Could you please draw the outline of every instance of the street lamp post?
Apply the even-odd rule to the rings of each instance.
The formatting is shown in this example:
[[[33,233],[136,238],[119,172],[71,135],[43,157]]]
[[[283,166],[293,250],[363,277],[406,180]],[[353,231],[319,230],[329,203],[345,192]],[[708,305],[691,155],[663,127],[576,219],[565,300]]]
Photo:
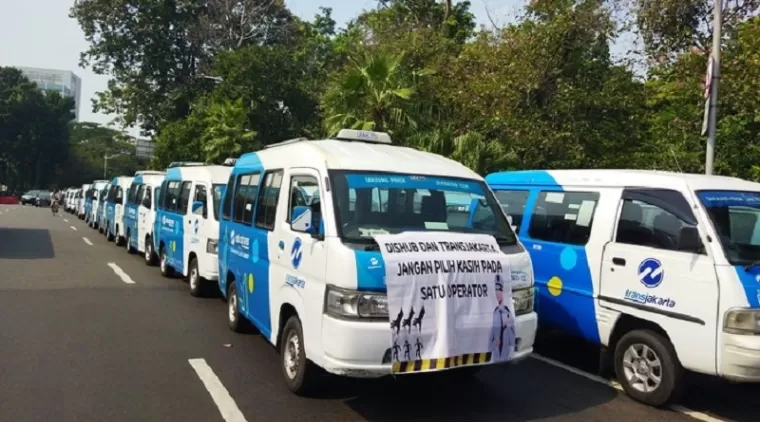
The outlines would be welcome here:
[[[712,58],[711,80],[707,81],[710,85],[709,99],[708,124],[708,137],[706,146],[705,167],[705,174],[710,175],[713,173],[714,159],[718,105],[718,86],[720,70],[721,41],[722,33],[722,16],[723,0],[719,0],[715,2],[714,11],[714,15],[712,47],[711,60]]]
[[[108,160],[117,156],[122,155],[124,154],[122,153],[118,153],[110,155],[110,156],[105,153],[104,154],[104,179],[107,179],[107,174]]]

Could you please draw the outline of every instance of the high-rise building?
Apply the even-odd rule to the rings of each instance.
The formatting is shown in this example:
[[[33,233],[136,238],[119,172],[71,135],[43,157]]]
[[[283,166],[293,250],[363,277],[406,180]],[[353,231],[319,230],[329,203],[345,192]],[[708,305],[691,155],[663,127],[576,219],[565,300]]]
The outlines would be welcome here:
[[[40,89],[55,91],[62,95],[73,98],[75,102],[75,121],[79,120],[80,103],[81,95],[81,79],[71,71],[26,67],[17,67],[28,79],[37,84]]]

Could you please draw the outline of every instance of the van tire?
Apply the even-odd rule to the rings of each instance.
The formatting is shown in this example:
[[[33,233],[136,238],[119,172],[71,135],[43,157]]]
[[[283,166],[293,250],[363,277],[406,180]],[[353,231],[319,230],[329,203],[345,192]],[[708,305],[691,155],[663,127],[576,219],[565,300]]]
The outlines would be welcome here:
[[[116,247],[117,246],[123,246],[125,242],[125,238],[120,236],[119,235],[119,225],[114,225],[115,233],[113,234]]]
[[[615,346],[614,365],[617,378],[627,395],[639,402],[656,407],[661,407],[677,399],[683,388],[683,382],[684,370],[670,341],[662,335],[650,330],[633,330],[624,335]],[[628,353],[635,350],[639,354],[646,353],[640,358],[647,358],[647,361],[659,360],[659,369],[652,371],[652,367],[643,370],[659,373],[660,381],[653,391],[645,392],[637,389],[626,374],[627,363],[633,357]],[[634,367],[629,369],[629,373],[636,368],[636,359],[634,356]],[[631,374],[633,379],[637,374]]]
[[[302,325],[297,315],[292,315],[286,323],[281,333],[280,350],[281,364],[281,368],[286,385],[289,390],[297,395],[305,395],[309,393],[315,384],[318,375],[316,366],[306,358]]]
[[[209,282],[205,278],[201,277],[199,270],[197,257],[193,257],[190,262],[188,268],[188,282],[190,290],[190,294],[195,297],[205,297],[208,293],[208,288]]]
[[[227,297],[228,315],[228,321],[229,327],[233,332],[240,333],[248,332],[249,327],[248,323],[244,316],[240,313],[239,306],[239,298],[234,279],[230,283]]]
[[[136,248],[132,245],[131,238],[131,230],[127,229],[125,240],[126,248],[128,254],[132,254],[136,252]]]
[[[147,266],[155,266],[157,262],[157,257],[154,250],[153,245],[152,237],[148,235],[145,240],[144,253],[144,259]]]
[[[173,269],[171,267],[168,263],[168,258],[166,255],[166,249],[164,245],[161,245],[159,253],[159,260],[160,272],[162,276],[167,278],[171,277],[173,273]]]

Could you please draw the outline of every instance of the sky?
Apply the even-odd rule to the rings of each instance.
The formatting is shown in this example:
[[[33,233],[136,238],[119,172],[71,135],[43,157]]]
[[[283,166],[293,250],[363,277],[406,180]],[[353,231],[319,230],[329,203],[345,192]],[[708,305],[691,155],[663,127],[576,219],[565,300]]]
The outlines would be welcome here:
[[[76,21],[67,16],[74,0],[0,0],[0,66],[20,66],[70,70],[82,79],[82,89],[80,109],[80,120],[106,124],[116,117],[92,112],[91,99],[95,97],[95,93],[106,89],[108,77],[94,74],[90,69],[79,68],[79,54],[89,47]],[[363,10],[372,8],[378,3],[373,0],[286,0],[286,4],[296,15],[309,20],[318,12],[320,6],[332,8],[334,18],[340,27]],[[502,25],[512,20],[524,4],[524,0],[471,0],[473,12],[476,16],[479,24],[490,26],[489,14],[496,25]],[[129,130],[130,134],[137,136],[137,130]]]

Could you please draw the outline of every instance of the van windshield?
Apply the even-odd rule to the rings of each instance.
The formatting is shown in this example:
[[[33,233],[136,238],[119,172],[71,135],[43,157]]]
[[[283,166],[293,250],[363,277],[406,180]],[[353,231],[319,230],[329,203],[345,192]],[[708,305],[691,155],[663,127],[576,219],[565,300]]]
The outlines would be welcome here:
[[[704,207],[715,229],[719,236],[728,261],[735,265],[746,265],[760,260],[760,192],[742,191],[716,191],[698,191],[697,196]]]
[[[330,176],[334,197],[339,234],[346,242],[373,243],[372,236],[379,234],[394,234],[406,231],[443,231],[492,234],[501,245],[516,244],[516,239],[498,203],[482,181],[453,178],[391,173],[348,172],[332,170]]]

